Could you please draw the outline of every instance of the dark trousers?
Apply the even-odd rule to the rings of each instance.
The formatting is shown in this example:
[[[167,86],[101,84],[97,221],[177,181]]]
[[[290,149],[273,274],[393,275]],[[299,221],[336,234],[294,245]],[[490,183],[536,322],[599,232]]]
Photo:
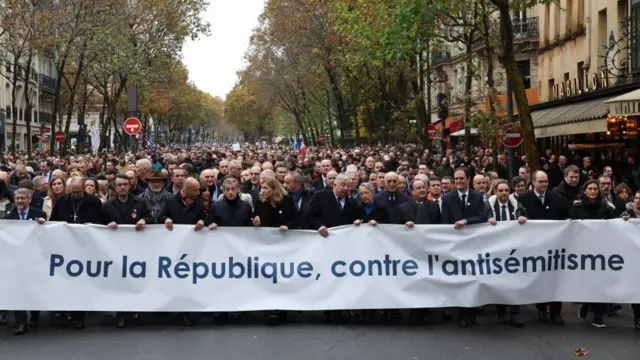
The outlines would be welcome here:
[[[589,308],[594,314],[594,316],[598,316],[603,317],[607,312],[608,303],[588,303],[586,304]]]
[[[560,314],[562,309],[562,303],[560,302],[552,302],[550,303],[540,303],[536,304],[536,308],[540,311],[542,312],[546,312],[548,305],[550,308],[550,313],[553,314]]]
[[[14,313],[15,321],[17,325],[24,324],[22,325],[27,325],[28,321],[28,316],[27,311],[15,311]],[[40,311],[32,311],[30,312],[31,316],[31,321],[36,323],[39,319]]]
[[[634,315],[634,317],[639,318],[640,318],[640,304],[631,304]]]
[[[475,320],[476,316],[476,309],[474,308],[464,308],[460,307],[456,309],[458,309],[459,317],[462,321],[462,319],[471,320]]]
[[[80,321],[84,322],[85,318],[86,312],[82,311],[76,311],[68,313],[71,315],[73,321]]]
[[[509,311],[509,313],[515,315],[520,313],[520,305],[496,305],[496,310],[497,308],[498,315],[503,315],[507,313],[507,308]]]

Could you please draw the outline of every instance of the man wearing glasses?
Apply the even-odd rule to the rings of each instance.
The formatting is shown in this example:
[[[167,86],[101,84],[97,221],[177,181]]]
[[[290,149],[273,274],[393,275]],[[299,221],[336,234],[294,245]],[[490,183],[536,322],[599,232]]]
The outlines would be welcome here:
[[[614,192],[612,179],[608,176],[602,175],[598,178],[599,186],[600,190],[604,200],[612,204],[616,208],[612,214],[613,218],[619,218],[624,211],[626,210],[625,206],[626,206],[625,202]]]

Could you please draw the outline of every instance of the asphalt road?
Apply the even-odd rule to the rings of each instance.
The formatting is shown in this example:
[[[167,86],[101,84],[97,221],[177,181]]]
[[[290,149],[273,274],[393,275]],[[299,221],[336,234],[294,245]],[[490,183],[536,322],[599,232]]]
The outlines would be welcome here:
[[[110,316],[103,314],[91,314],[87,329],[78,331],[64,325],[50,326],[48,317],[43,317],[41,327],[21,336],[12,336],[11,327],[0,329],[0,359],[110,359],[225,359],[255,360],[260,359],[289,360],[342,359],[391,359],[395,360],[444,359],[554,360],[575,358],[574,349],[584,347],[588,350],[587,359],[638,359],[640,352],[640,332],[633,329],[632,316],[628,305],[618,315],[604,319],[610,327],[603,329],[592,328],[589,323],[578,319],[576,305],[565,305],[565,326],[555,326],[539,323],[536,314],[531,308],[523,311],[522,317],[526,324],[524,329],[516,329],[495,322],[490,311],[479,317],[480,325],[466,329],[459,328],[455,321],[445,322],[437,317],[434,324],[426,326],[409,326],[404,324],[384,325],[326,325],[319,314],[294,314],[287,324],[277,327],[263,325],[261,316],[254,314],[244,315],[241,320],[226,326],[213,326],[208,319],[202,319],[197,327],[187,328],[177,324],[163,324],[154,316],[144,316],[142,322],[121,330],[113,328]]]

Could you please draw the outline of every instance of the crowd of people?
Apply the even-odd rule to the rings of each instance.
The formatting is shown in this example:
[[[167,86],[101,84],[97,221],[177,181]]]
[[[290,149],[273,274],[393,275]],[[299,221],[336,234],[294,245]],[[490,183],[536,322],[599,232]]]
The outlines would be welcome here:
[[[612,166],[603,166],[600,172],[592,166],[590,157],[572,158],[545,150],[542,170],[531,171],[524,156],[518,158],[512,173],[518,174],[510,180],[506,154],[494,156],[489,149],[475,148],[471,157],[452,148],[442,155],[415,145],[377,145],[335,150],[328,147],[312,147],[300,152],[286,146],[261,147],[248,145],[239,150],[216,144],[195,147],[175,147],[140,151],[135,154],[104,151],[96,155],[50,156],[36,152],[32,156],[3,154],[0,164],[0,209],[4,219],[66,222],[77,224],[102,224],[114,229],[121,225],[134,225],[140,230],[151,224],[163,224],[171,231],[176,224],[193,225],[196,231],[212,231],[219,227],[261,226],[277,228],[282,232],[294,229],[312,229],[324,237],[330,236],[331,228],[344,225],[371,226],[378,224],[396,224],[411,227],[423,224],[449,224],[456,229],[480,223],[495,225],[499,221],[516,221],[525,226],[527,220],[547,220],[636,218],[640,216],[640,172],[633,156],[615,172]],[[325,311],[326,322],[369,321],[378,315],[396,319],[401,315],[397,309],[376,311]],[[619,304],[582,304],[579,316],[599,328],[605,327],[604,315],[619,309]],[[18,311],[14,313],[15,335],[23,334],[39,324],[39,311]],[[560,325],[564,323],[561,303],[536,304],[540,321]],[[519,306],[497,304],[498,321],[516,327],[524,327]],[[444,311],[449,318],[450,309],[413,309],[409,316],[411,323],[427,324],[434,311]],[[457,308],[460,327],[476,325],[477,308]],[[54,313],[79,329],[85,328],[85,312]],[[286,321],[287,312],[274,310],[265,313],[268,323],[277,324]],[[122,329],[137,314],[116,313],[114,323]],[[193,326],[196,314],[177,314],[184,325]],[[640,305],[632,305],[635,329],[640,330]],[[217,313],[212,315],[217,324],[229,321],[229,313]],[[8,323],[8,312],[0,312],[0,326]]]

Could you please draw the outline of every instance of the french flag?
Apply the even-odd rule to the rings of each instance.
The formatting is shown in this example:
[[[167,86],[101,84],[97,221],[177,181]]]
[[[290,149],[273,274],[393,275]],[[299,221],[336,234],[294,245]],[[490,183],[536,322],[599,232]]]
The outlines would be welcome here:
[[[302,142],[301,140],[300,147],[300,154],[301,154],[305,155],[306,153],[306,147],[303,140]]]

